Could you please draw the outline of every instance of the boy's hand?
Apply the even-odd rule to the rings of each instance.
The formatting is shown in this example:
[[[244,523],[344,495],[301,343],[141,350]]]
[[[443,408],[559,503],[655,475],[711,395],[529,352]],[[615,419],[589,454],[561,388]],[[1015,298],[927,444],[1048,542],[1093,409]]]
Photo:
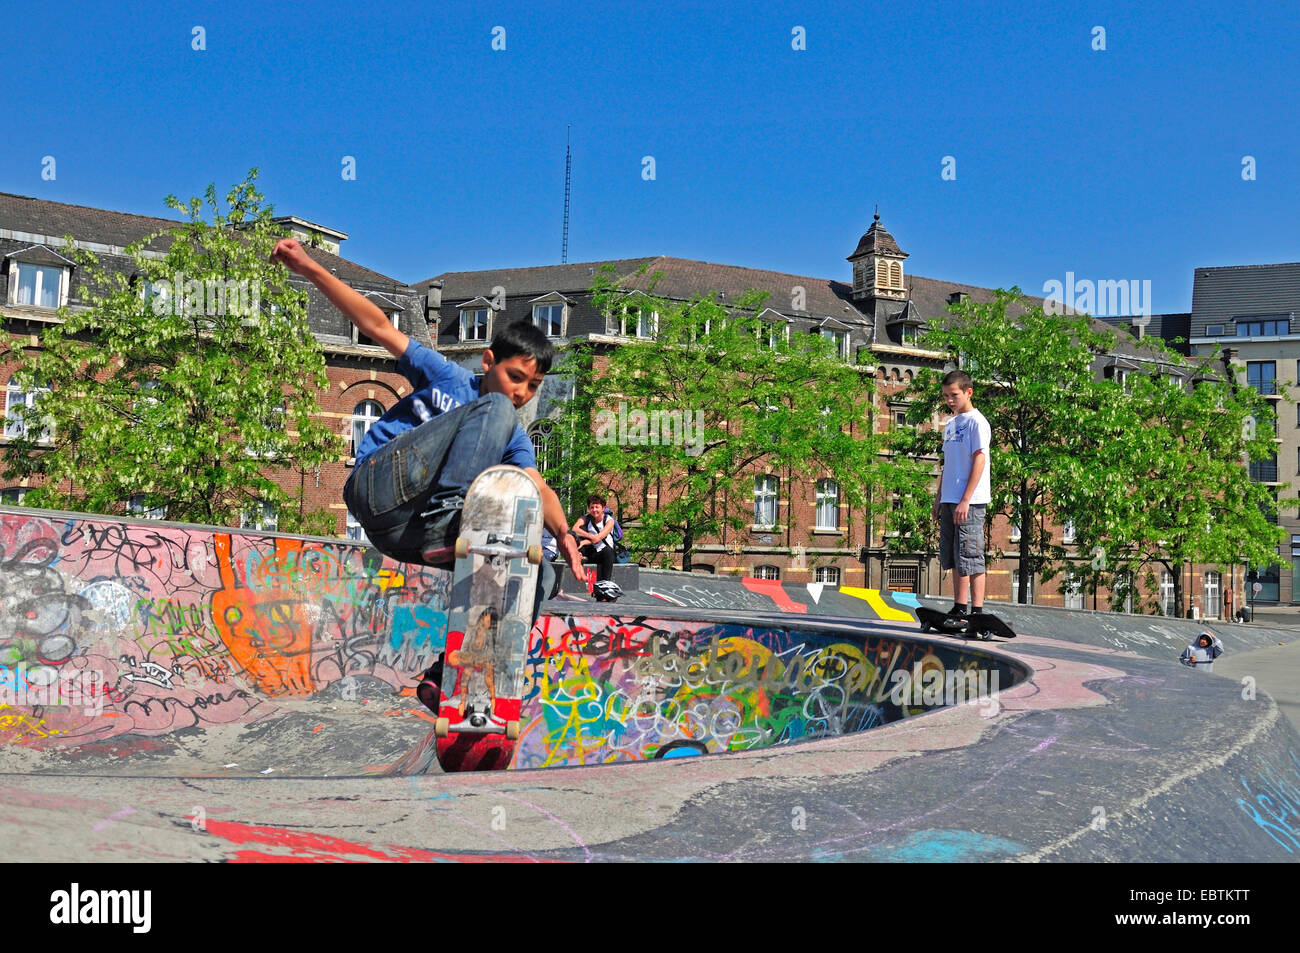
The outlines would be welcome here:
[[[572,573],[578,581],[585,583],[586,579],[582,566],[582,560],[577,541],[574,536],[567,533],[560,539],[560,545]]]
[[[958,503],[954,511],[954,522],[959,525],[965,523],[969,517],[970,509],[970,503],[964,500]]]
[[[279,240],[268,259],[273,263],[277,262],[283,264],[291,271],[306,278],[308,270],[316,266],[314,260],[310,258],[299,242],[291,238]]]

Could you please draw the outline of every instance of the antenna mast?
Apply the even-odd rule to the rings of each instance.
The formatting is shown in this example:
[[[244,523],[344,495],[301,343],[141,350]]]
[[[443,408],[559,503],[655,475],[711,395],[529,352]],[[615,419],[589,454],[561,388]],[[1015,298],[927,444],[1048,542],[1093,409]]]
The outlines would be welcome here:
[[[569,229],[571,172],[571,149],[569,143],[569,126],[566,126],[566,164],[564,196],[563,236],[562,247],[562,264],[567,264],[567,252]]]

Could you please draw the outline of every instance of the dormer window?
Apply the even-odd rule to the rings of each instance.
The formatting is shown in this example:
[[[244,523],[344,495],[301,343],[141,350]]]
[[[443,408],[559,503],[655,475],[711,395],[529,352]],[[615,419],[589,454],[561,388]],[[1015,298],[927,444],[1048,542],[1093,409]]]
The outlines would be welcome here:
[[[625,297],[617,312],[612,315],[607,315],[607,332],[621,335],[625,337],[652,338],[657,334],[658,324],[658,312],[642,306],[648,299],[636,292]]]
[[[39,308],[52,310],[67,304],[69,279],[73,262],[42,245],[37,245],[7,255],[8,289],[7,304],[11,306]]]
[[[567,329],[568,303],[566,299],[557,293],[552,293],[533,300],[532,305],[532,322],[550,338],[560,338],[565,336]]]
[[[468,342],[477,341],[487,341],[489,337],[489,308],[483,307],[482,308],[464,309],[460,310],[460,340]]]
[[[400,330],[400,318],[401,308],[400,304],[384,295],[376,294],[366,294],[367,298],[384,312],[392,326]],[[351,333],[353,343],[358,346],[375,347],[382,347],[378,342],[366,335],[361,333],[356,326],[352,324]]]

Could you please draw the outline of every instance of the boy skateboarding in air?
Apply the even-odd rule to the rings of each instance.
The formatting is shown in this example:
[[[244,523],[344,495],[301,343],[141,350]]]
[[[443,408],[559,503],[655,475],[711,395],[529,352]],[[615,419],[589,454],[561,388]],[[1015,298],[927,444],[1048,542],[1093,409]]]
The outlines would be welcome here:
[[[543,333],[526,320],[501,328],[483,354],[481,378],[403,334],[377,306],[314,261],[295,239],[283,239],[276,244],[270,258],[313,283],[364,334],[397,358],[397,369],[411,384],[413,389],[372,425],[356,451],[355,465],[344,487],[344,501],[374,547],[398,561],[449,567],[454,561],[465,496],[472,482],[487,468],[503,463],[523,469],[540,493],[542,520],[557,540],[575,578],[585,582],[580,555],[558,497],[540,475],[531,442],[519,422],[517,411],[536,395],[553,360],[553,347]],[[534,620],[544,594],[550,594],[556,573],[548,561],[542,568],[533,605]],[[425,676],[436,684],[442,676],[431,669]]]
[[[945,424],[939,494],[935,498],[931,516],[940,523],[940,568],[954,571],[954,605],[948,614],[951,628],[963,627],[967,616],[982,613],[986,584],[984,545],[984,522],[986,506],[991,499],[989,456],[991,429],[986,419],[973,405],[973,382],[967,371],[953,370],[942,379],[942,398],[954,416]]]

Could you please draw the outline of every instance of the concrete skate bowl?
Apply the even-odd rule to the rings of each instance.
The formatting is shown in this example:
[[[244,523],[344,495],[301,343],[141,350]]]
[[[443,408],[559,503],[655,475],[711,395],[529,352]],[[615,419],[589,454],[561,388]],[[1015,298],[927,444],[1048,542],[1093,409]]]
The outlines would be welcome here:
[[[352,777],[437,772],[431,748],[432,716],[413,697],[415,678],[442,648],[449,573],[390,561],[371,548],[338,540],[282,536],[25,509],[0,509],[0,773],[148,777]],[[1029,667],[1009,657],[947,640],[929,640],[860,620],[796,617],[663,605],[610,609],[588,601],[553,601],[535,629],[521,738],[511,768],[544,768],[744,751],[850,734],[1009,688],[1029,677]]]

